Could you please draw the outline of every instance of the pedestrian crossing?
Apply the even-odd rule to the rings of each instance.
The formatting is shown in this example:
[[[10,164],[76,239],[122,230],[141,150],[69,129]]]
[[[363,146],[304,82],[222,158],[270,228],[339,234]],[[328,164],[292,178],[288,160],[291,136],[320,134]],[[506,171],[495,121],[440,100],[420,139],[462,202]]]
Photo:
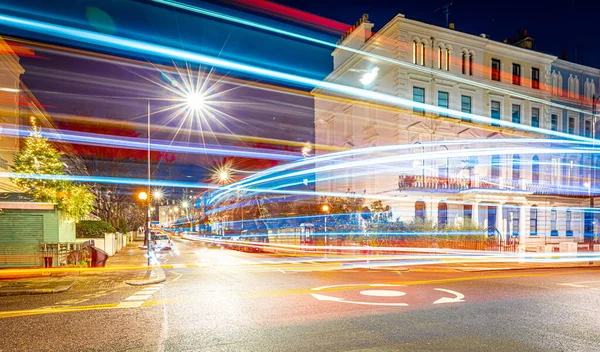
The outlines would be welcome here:
[[[155,284],[146,286],[141,290],[126,298],[115,307],[117,308],[135,308],[139,307],[148,299],[158,291],[162,289],[163,284]]]

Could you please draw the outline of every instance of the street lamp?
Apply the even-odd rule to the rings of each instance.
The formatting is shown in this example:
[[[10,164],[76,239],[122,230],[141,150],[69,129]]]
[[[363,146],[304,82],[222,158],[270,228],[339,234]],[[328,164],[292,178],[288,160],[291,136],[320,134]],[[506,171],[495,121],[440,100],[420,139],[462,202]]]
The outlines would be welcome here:
[[[324,214],[325,212],[324,221],[324,230],[325,234],[327,231],[327,214],[328,214],[330,210],[330,206],[326,204],[324,204],[323,206],[322,204],[321,210]],[[326,233],[325,235],[325,245],[327,245],[327,235]]]
[[[141,190],[138,194],[138,199],[146,203],[147,207],[146,217],[145,222],[145,244],[147,251],[147,263],[149,267],[151,263],[151,259],[150,254],[151,254],[150,247],[150,208],[149,193]]]

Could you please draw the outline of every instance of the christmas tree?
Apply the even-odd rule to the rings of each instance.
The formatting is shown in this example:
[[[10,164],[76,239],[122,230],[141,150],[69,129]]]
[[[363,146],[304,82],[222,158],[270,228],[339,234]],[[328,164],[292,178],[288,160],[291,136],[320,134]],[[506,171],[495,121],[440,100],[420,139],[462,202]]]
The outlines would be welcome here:
[[[10,180],[16,185],[22,188],[38,202],[54,203],[63,214],[72,219],[79,220],[93,210],[94,196],[85,185],[77,185],[61,176],[65,176],[65,165],[58,150],[42,135],[41,131],[32,120],[33,128],[31,134],[25,139],[23,148],[14,156],[12,169],[16,176]]]

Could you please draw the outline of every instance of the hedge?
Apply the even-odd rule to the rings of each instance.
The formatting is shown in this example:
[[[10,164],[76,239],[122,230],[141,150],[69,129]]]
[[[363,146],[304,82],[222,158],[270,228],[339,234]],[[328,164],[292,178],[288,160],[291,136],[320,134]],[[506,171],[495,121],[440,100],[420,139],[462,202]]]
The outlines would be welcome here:
[[[114,227],[107,222],[103,221],[85,220],[81,220],[76,225],[76,238],[104,238],[105,233],[112,233],[116,231]]]

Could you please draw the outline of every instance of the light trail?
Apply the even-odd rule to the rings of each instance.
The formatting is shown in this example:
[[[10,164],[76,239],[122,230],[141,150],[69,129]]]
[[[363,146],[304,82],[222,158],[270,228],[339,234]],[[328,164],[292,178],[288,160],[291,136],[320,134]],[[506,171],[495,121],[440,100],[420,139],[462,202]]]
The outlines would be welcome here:
[[[154,2],[211,17],[277,34],[309,42],[316,44],[346,51],[380,60],[407,68],[459,82],[489,90],[555,107],[576,112],[592,115],[591,111],[576,108],[527,95],[506,89],[500,88],[496,86],[478,82],[419,65],[406,62],[348,47],[303,35],[276,28],[258,23],[233,16],[224,14],[176,1],[170,0],[150,0]],[[594,116],[600,116],[599,114]]]
[[[291,153],[274,150],[265,152],[260,148],[251,148],[230,146],[226,149],[219,147],[205,147],[207,146],[193,143],[161,142],[152,141],[150,145],[151,150],[169,152],[179,152],[193,154],[200,154],[222,156],[232,156],[274,160],[290,161],[297,160],[302,157],[297,153]],[[126,148],[140,150],[146,150],[148,146],[147,142],[134,137],[121,137],[80,132],[76,133],[56,132],[43,131],[43,137],[56,142],[70,142],[78,144],[82,143],[86,145],[101,146],[120,148]],[[3,128],[2,131],[4,135],[19,137],[25,137],[29,135],[30,131],[20,129],[8,128]]]
[[[425,110],[437,113],[489,124],[493,123],[519,130],[523,130],[568,139],[591,142],[595,140],[590,138],[541,128],[523,125],[509,121],[498,120],[487,117],[418,102],[386,94],[290,74],[239,63],[193,52],[122,37],[102,34],[84,30],[6,15],[0,15],[0,24],[24,30],[94,45],[171,59],[177,58],[182,60],[216,67],[252,75],[313,88],[319,88],[338,93],[350,95],[362,99],[370,99],[392,105],[397,105]]]

